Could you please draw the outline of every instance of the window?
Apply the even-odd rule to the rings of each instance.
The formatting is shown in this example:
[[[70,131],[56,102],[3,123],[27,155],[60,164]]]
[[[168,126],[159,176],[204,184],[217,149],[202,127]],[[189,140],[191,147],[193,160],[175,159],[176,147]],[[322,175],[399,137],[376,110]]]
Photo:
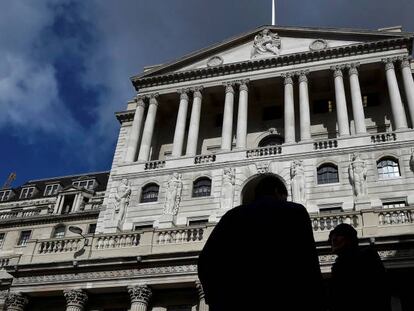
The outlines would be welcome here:
[[[193,189],[192,196],[195,197],[201,197],[210,196],[211,192],[211,180],[208,178],[206,177],[202,177],[198,179],[193,183]]]
[[[188,221],[188,225],[191,226],[204,225],[208,223],[208,219],[199,219],[195,220],[190,220]]]
[[[317,170],[317,183],[320,184],[338,183],[339,182],[338,169],[336,165],[329,163],[327,164],[322,164]]]
[[[334,214],[338,213],[343,212],[343,210],[341,206],[332,206],[330,207],[319,207],[319,213],[322,214]]]
[[[20,236],[18,242],[18,246],[26,246],[28,241],[30,238],[31,234],[31,230],[26,230],[28,231],[22,231],[20,234]]]
[[[0,248],[2,248],[4,244],[5,238],[5,233],[0,233]]]
[[[95,223],[93,224],[89,224],[88,229],[88,234],[93,234],[95,233],[97,224]]]
[[[35,188],[33,187],[28,187],[26,188],[22,188],[20,195],[20,199],[22,199],[31,198],[34,194]]]
[[[265,137],[260,141],[258,146],[261,147],[265,147],[270,146],[279,145],[283,144],[284,140],[282,136],[273,134],[274,135],[269,135]]]
[[[154,182],[143,187],[142,190],[141,198],[140,202],[143,203],[150,202],[154,202],[158,201],[159,186],[156,184]]]
[[[333,100],[325,99],[321,99],[319,100],[315,100],[313,103],[313,113],[317,114],[322,113],[326,113],[333,112],[335,107],[334,101]]]
[[[60,186],[59,184],[53,184],[51,185],[47,185],[45,189],[44,196],[49,196],[57,194],[58,190],[59,192]]]
[[[262,120],[265,121],[278,119],[283,118],[283,107],[281,106],[267,106],[269,107],[264,107],[262,111]]]
[[[151,223],[146,223],[142,224],[143,223],[134,225],[133,229],[134,231],[138,231],[147,229],[151,229],[153,228],[153,224]]]
[[[406,207],[407,205],[406,201],[402,200],[397,200],[399,201],[393,201],[383,202],[382,204],[383,208],[397,208]]]
[[[53,237],[54,238],[63,238],[65,235],[66,228],[65,225],[58,225],[54,228]]]
[[[397,160],[390,158],[382,158],[384,159],[380,159],[377,163],[377,167],[379,179],[385,179],[398,177],[400,176],[399,165]]]
[[[11,191],[12,190],[3,190],[5,191],[0,191],[0,201],[6,201],[10,199]]]
[[[86,189],[93,190],[95,187],[95,180],[91,179],[92,180],[87,180],[77,181],[73,182],[72,185],[80,188],[84,188]]]

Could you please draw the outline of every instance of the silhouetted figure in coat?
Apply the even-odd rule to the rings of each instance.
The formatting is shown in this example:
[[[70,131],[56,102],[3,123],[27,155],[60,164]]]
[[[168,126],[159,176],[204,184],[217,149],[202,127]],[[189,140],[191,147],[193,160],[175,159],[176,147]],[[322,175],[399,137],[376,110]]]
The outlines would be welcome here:
[[[204,289],[206,301],[210,307],[210,311],[276,310],[303,311],[321,310],[322,298],[322,279],[310,219],[306,210],[302,205],[286,201],[287,193],[282,183],[273,177],[266,177],[258,184],[254,202],[236,207],[225,214],[213,230],[199,257],[198,268],[199,277]]]
[[[385,311],[390,311],[390,296],[387,289],[388,285],[384,266],[377,252],[371,248],[360,248],[358,244],[357,231],[350,225],[344,223],[338,225],[330,232],[329,239],[332,248],[332,252],[338,256],[332,267],[332,276],[330,290],[330,311],[358,311],[362,310]]]

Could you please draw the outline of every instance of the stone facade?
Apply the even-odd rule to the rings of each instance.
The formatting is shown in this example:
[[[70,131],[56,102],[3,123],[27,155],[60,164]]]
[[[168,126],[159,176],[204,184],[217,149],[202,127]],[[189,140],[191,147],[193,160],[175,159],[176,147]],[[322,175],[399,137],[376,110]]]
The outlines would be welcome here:
[[[69,187],[58,191],[74,196],[74,208],[66,214],[60,195],[37,199],[0,202],[0,217],[7,214],[0,223],[0,230],[7,234],[1,254],[7,274],[4,278],[5,298],[18,296],[25,301],[18,308],[83,310],[208,310],[196,270],[197,255],[214,226],[228,209],[252,200],[257,182],[266,174],[279,180],[289,199],[304,204],[311,216],[323,273],[328,278],[333,259],[326,241],[330,230],[338,223],[347,222],[356,227],[362,245],[373,244],[378,248],[394,284],[406,284],[413,274],[414,248],[412,244],[414,229],[414,85],[411,67],[412,34],[381,31],[352,31],[278,27],[271,26],[260,28],[167,65],[154,67],[131,79],[138,94],[117,117],[121,125],[113,162],[106,188],[102,192]],[[407,288],[397,285],[393,289],[394,310],[411,310],[413,306]],[[86,231],[88,222],[97,222],[96,232],[82,237],[73,233],[61,238],[51,238],[62,226],[75,225]],[[25,245],[15,245],[18,235],[27,230],[34,231]],[[46,211],[14,219],[37,206]],[[99,201],[97,209],[87,208],[94,200]],[[274,222],[290,222],[294,219],[281,219]],[[83,207],[81,197],[89,197]],[[15,298],[6,298],[5,306]]]

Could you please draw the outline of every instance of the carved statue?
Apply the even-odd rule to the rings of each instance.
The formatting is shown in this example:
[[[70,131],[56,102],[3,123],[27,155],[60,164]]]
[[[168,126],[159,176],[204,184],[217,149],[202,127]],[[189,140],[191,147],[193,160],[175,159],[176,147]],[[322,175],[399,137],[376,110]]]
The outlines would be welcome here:
[[[270,33],[269,29],[265,29],[260,33],[255,36],[255,37],[251,54],[251,58],[256,58],[261,55],[278,56],[280,52],[281,42],[280,38],[277,33]]]
[[[221,195],[221,208],[224,209],[229,209],[233,207],[234,194],[235,176],[235,169],[233,168],[225,168],[223,172],[222,188]]]
[[[129,201],[131,193],[131,187],[130,187],[127,179],[122,179],[121,183],[120,184],[117,189],[117,193],[114,195],[115,201],[114,206],[115,204],[115,215],[118,214],[116,218],[120,221],[123,221],[125,214],[125,212],[129,204]]]
[[[166,195],[166,200],[164,206],[164,214],[167,215],[177,215],[179,206],[181,200],[182,184],[181,178],[181,174],[177,173],[173,173],[172,177],[170,179],[167,184]]]
[[[354,194],[356,198],[367,195],[367,172],[365,162],[360,157],[359,153],[354,153],[351,158],[351,162],[349,168],[349,178],[354,190]]]
[[[305,176],[302,161],[296,160],[292,162],[291,167],[290,174],[291,172],[291,181],[292,197],[293,201],[299,203],[304,204],[306,201],[305,178]]]

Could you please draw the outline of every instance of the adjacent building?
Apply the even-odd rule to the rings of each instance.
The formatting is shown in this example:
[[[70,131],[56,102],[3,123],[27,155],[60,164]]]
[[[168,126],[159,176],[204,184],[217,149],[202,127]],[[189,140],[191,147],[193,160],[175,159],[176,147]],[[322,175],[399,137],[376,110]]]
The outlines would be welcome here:
[[[251,202],[258,180],[271,174],[288,191],[289,199],[305,205],[311,216],[324,276],[328,280],[333,259],[326,241],[329,232],[337,223],[346,222],[357,228],[362,244],[377,247],[391,278],[383,284],[392,288],[394,310],[412,310],[414,306],[407,286],[414,278],[414,86],[411,58],[414,35],[395,27],[375,31],[361,30],[263,26],[166,64],[146,68],[131,80],[138,94],[116,116],[121,126],[110,172],[32,181],[18,188],[0,190],[0,220],[1,262],[4,267],[2,284],[5,308],[9,310],[151,310],[155,311],[208,310],[197,276],[196,266],[197,256],[209,234],[224,213],[236,205]],[[280,222],[294,223],[296,219],[275,219],[275,226]]]

